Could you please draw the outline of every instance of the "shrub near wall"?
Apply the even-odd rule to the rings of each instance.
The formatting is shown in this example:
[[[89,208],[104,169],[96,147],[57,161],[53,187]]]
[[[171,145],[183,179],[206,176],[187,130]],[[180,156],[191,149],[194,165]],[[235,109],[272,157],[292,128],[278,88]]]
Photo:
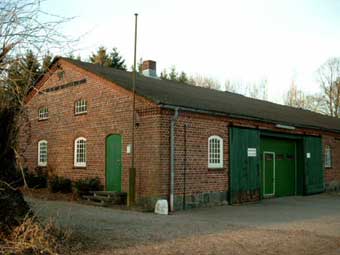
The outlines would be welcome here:
[[[62,177],[56,176],[52,176],[49,180],[49,188],[50,192],[54,193],[58,192],[65,193],[71,193],[72,191],[72,183],[70,179]]]
[[[47,186],[47,171],[40,167],[37,167],[34,172],[29,171],[26,167],[24,170],[25,177],[28,187],[30,188],[34,188],[39,189],[48,187]]]
[[[79,180],[74,183],[74,187],[76,191],[79,196],[90,195],[90,191],[98,191],[103,189],[102,185],[100,183],[99,177],[95,177],[97,178],[88,178]]]

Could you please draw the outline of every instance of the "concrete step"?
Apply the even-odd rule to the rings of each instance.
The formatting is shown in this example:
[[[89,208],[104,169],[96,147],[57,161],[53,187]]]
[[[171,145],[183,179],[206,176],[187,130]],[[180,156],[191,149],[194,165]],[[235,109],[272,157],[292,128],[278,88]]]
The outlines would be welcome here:
[[[109,197],[122,196],[128,193],[124,192],[110,191],[104,191],[100,190],[102,191],[90,191],[91,194],[98,196],[105,196]]]
[[[110,203],[114,202],[115,199],[111,197],[99,196],[89,195],[91,196],[83,196],[84,199],[88,200],[97,201],[101,201]]]
[[[83,198],[89,201],[100,202],[104,202],[111,205],[126,205],[127,203],[127,193],[125,192],[104,191],[103,191],[92,191],[91,193],[92,195],[87,196],[83,196]]]

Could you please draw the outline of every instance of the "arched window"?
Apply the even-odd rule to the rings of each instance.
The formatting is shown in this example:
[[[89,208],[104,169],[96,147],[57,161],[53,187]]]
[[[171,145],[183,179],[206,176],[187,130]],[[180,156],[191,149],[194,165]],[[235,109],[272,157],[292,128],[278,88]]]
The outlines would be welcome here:
[[[48,144],[46,140],[40,140],[38,143],[38,166],[47,166],[48,156]]]
[[[223,140],[221,137],[217,136],[213,135],[215,136],[210,136],[208,140],[208,167],[211,168],[222,168],[223,166]]]
[[[74,145],[74,166],[81,167],[86,167],[86,140],[84,137],[80,137],[76,139]]]
[[[327,168],[331,168],[332,166],[332,151],[330,146],[328,145],[325,146],[324,157],[324,167]]]
[[[84,99],[80,99],[75,102],[75,112],[76,116],[78,114],[82,114],[87,113],[87,101]]]

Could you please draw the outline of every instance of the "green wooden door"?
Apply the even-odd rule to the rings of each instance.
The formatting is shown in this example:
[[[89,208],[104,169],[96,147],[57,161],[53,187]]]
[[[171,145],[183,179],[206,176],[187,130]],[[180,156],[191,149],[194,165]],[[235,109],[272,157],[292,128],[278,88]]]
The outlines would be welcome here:
[[[118,135],[113,134],[115,135],[111,135],[106,138],[106,187],[107,191],[116,191],[120,192],[121,190],[121,183],[122,161],[122,144],[121,137],[122,136]]]
[[[313,137],[306,136],[304,139],[304,153],[305,175],[305,193],[310,194],[319,193],[324,191],[324,173],[322,157],[322,143],[320,137]]]
[[[263,174],[262,172],[263,179],[263,183],[262,181],[263,186],[262,189],[264,198],[265,197],[270,197],[275,195],[275,153],[273,152],[264,152],[263,155],[263,163],[262,161],[263,167]]]
[[[275,156],[274,162],[275,166],[274,179],[273,177],[274,185],[274,196],[278,197],[287,196],[291,196],[296,194],[296,178],[297,172],[296,163],[297,165],[296,156],[296,141],[287,139],[262,138],[261,143],[261,150],[265,153],[267,151],[273,152]],[[265,182],[267,177],[269,183],[269,176],[265,176],[266,172],[266,168],[262,170],[263,178],[262,193],[265,197],[267,193],[265,189],[267,183]],[[265,167],[266,160],[261,164]]]
[[[259,152],[260,138],[258,130],[254,129],[240,128],[232,127],[229,129],[230,157],[230,177],[229,200],[230,204],[234,204],[246,202],[253,196],[254,198],[259,196],[260,189],[259,160],[260,155]]]

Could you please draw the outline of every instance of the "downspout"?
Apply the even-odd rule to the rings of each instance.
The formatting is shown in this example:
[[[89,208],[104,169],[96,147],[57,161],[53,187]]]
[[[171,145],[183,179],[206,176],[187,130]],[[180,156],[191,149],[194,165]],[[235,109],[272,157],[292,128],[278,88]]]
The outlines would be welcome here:
[[[186,180],[187,162],[187,124],[184,124],[184,158],[183,175],[183,210],[187,209],[186,208]]]
[[[179,109],[177,108],[175,108],[175,112],[171,119],[170,132],[170,211],[173,212],[174,210],[174,196],[175,176],[175,128],[179,113]]]

